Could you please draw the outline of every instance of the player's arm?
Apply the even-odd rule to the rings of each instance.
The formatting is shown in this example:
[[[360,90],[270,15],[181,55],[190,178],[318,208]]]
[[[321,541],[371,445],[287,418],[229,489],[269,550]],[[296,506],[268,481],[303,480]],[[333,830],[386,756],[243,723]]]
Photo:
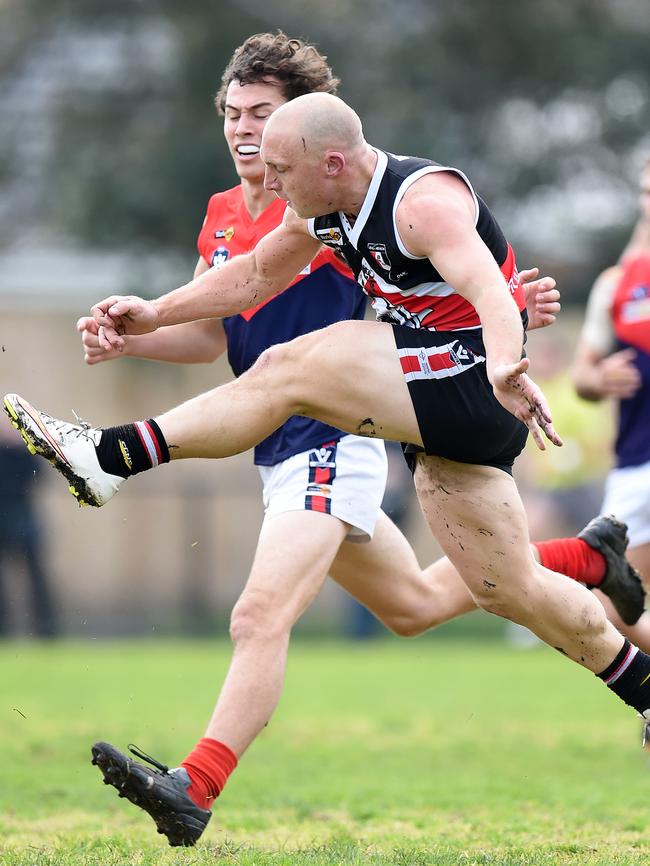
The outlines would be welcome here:
[[[113,349],[107,351],[100,346],[98,334],[99,326],[95,318],[91,316],[79,318],[76,328],[81,332],[85,362],[90,365],[125,356],[175,363],[212,363],[226,350],[226,336],[222,322],[218,319],[210,319],[170,326],[148,334],[125,336],[123,350]],[[200,256],[194,271],[194,280],[209,269],[209,264]]]
[[[468,188],[460,178],[448,172],[425,176],[413,184],[398,206],[396,217],[399,231],[406,248],[415,256],[427,256],[446,282],[474,306],[481,321],[486,352],[487,374],[499,402],[529,427],[539,448],[545,448],[539,427],[555,445],[562,443],[553,427],[549,408],[542,392],[525,374],[529,361],[521,358],[523,347],[523,327],[520,314],[503,276],[492,255],[476,231],[474,223],[475,205]]]
[[[615,266],[607,269],[600,274],[593,286],[589,296],[585,318],[573,363],[572,374],[574,385],[579,396],[586,400],[597,401],[607,398],[623,399],[633,396],[641,384],[640,372],[634,363],[636,353],[634,348],[611,352],[615,345],[611,316],[611,304],[614,291],[621,275],[621,267]]]
[[[398,229],[409,252],[418,256],[426,255],[448,284],[475,307],[483,327],[487,356],[487,369],[490,382],[495,365],[514,363],[520,359],[523,347],[523,328],[520,315],[503,275],[490,252],[476,231],[474,223],[474,201],[466,184],[458,177],[448,172],[424,176],[407,191],[397,210]]]
[[[124,335],[149,333],[160,327],[213,317],[221,317],[243,311],[282,291],[315,256],[321,245],[308,233],[306,221],[300,219],[288,207],[282,224],[260,240],[255,249],[249,254],[237,256],[218,268],[212,268],[189,283],[151,302],[135,297],[111,297],[94,306],[90,312],[100,325],[99,340],[103,348],[122,348]]]

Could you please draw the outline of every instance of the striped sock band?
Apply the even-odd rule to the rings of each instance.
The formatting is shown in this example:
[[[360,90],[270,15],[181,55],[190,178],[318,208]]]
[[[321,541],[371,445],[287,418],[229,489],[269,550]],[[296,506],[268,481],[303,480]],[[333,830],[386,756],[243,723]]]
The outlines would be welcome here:
[[[642,651],[625,639],[622,648],[609,666],[598,675],[612,691],[626,703],[642,714],[650,708],[650,657]]]
[[[152,418],[130,424],[104,429],[99,443],[96,448],[97,458],[102,469],[106,472],[126,478],[169,461],[170,457],[168,446],[158,425]]]
[[[163,462],[168,462],[169,456],[167,451],[167,461],[163,457],[162,447],[166,448],[165,442],[159,427],[153,419],[146,421],[139,421],[134,423],[135,428],[140,438],[142,444],[147,453],[152,468],[157,466]]]

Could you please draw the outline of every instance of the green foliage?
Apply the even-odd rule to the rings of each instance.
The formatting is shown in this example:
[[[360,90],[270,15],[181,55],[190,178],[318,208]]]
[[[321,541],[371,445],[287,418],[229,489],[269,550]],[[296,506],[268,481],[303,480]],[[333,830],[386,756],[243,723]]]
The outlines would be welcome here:
[[[296,642],[291,651],[285,694],[275,717],[241,762],[217,805],[212,822],[198,846],[187,851],[170,850],[156,833],[149,818],[106,788],[89,760],[89,746],[97,739],[109,739],[124,749],[131,741],[166,762],[179,762],[203,731],[230,655],[227,644],[166,642],[59,644],[5,644],[0,650],[4,679],[0,732],[3,784],[0,789],[0,862],[5,866],[112,866],[160,864],[248,864],[306,866],[357,864],[462,864],[612,866],[647,863],[650,851],[647,835],[647,759],[638,748],[639,722],[591,675],[545,648],[520,653],[500,645],[395,640],[369,645]]]
[[[235,47],[251,33],[280,28],[318,43],[343,81],[342,94],[362,115],[368,139],[388,149],[428,156],[463,168],[498,215],[516,248],[521,266],[537,263],[560,272],[567,259],[574,270],[562,284],[565,301],[582,300],[603,259],[614,260],[635,216],[635,187],[640,156],[648,148],[650,59],[646,0],[547,0],[542,4],[464,0],[448,3],[419,0],[338,0],[325,4],[317,0],[222,0],[218,1],[122,0],[108,4],[93,0],[11,0],[0,8],[3,55],[0,71],[18,80],[73,36],[66,69],[86,69],[88,56],[111,49],[121,65],[105,75],[64,72],[62,90],[55,90],[44,166],[32,166],[28,184],[40,178],[32,193],[36,212],[54,231],[99,247],[131,246],[191,251],[209,194],[236,182],[212,102],[222,70]],[[21,142],[0,135],[1,184],[21,175]],[[61,60],[42,67],[48,75],[61,67]],[[27,90],[24,112],[37,111]],[[606,193],[601,200],[589,196],[600,187]]]

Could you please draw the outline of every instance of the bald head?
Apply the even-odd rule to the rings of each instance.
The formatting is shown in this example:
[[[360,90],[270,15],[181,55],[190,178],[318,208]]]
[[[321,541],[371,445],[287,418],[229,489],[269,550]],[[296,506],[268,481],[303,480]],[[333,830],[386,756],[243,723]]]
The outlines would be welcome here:
[[[325,93],[311,93],[296,98],[286,103],[273,113],[267,123],[264,134],[267,139],[280,132],[295,143],[299,142],[304,153],[316,152],[321,153],[328,150],[347,152],[354,150],[364,144],[361,121],[355,111],[338,97]]]
[[[360,120],[356,113],[338,97],[324,93],[314,93],[297,97],[278,108],[268,119],[262,136],[261,157],[265,165],[265,189],[271,190],[288,203],[297,215],[304,219],[342,210],[352,214],[363,200],[369,186],[377,160],[376,151],[364,140]]]

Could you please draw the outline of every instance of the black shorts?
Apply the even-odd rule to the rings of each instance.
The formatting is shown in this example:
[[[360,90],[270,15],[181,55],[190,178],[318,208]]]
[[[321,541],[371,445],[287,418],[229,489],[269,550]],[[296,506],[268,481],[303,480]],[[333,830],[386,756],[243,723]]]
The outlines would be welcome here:
[[[464,463],[493,466],[512,474],[513,463],[525,445],[528,428],[497,402],[486,373],[485,351],[480,329],[450,332],[416,329],[393,324],[394,336],[425,448],[404,443],[403,452],[412,471],[415,465],[415,454],[422,453]]]

